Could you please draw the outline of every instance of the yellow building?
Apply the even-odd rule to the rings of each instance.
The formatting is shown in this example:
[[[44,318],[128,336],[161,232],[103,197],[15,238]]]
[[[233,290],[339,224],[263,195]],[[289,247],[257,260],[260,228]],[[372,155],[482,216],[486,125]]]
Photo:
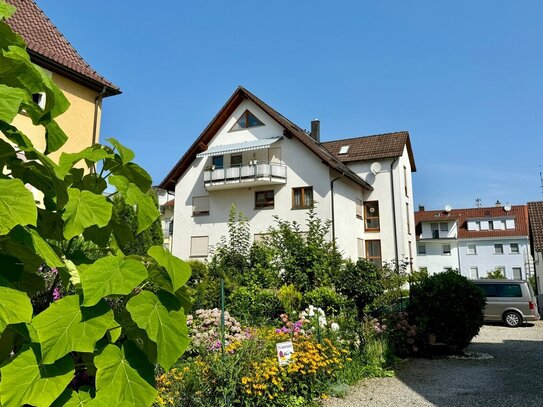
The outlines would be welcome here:
[[[33,0],[5,0],[16,7],[17,11],[7,22],[13,30],[22,36],[27,44],[27,50],[33,62],[43,68],[51,75],[53,80],[64,93],[71,105],[67,111],[56,119],[60,126],[68,136],[68,140],[61,150],[52,154],[52,159],[57,159],[61,152],[75,152],[98,142],[103,98],[121,93],[119,88],[97,73],[79,54]],[[43,151],[45,147],[45,141],[43,127],[34,126],[29,118],[21,113],[15,120],[13,124],[27,135],[38,149]],[[38,104],[46,102],[40,99],[45,95],[36,95]]]

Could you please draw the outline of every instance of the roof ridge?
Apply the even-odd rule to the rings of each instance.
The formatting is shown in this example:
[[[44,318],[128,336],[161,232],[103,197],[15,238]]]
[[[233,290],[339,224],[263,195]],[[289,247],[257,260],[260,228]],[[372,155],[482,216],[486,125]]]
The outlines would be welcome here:
[[[352,137],[340,139],[338,139],[320,142],[322,144],[335,142],[334,143],[345,141],[358,140],[358,139],[375,137],[384,136],[389,136],[395,134],[400,134],[404,133],[406,134],[410,133],[406,130],[402,130],[398,131],[384,133],[374,134],[363,136]]]

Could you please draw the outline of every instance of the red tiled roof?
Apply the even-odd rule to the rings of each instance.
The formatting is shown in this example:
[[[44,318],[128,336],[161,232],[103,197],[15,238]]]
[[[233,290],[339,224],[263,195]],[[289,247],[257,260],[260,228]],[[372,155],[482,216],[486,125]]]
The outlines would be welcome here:
[[[174,207],[175,201],[175,199],[173,199],[168,201],[161,206],[165,207]]]
[[[105,85],[106,89],[105,96],[122,93],[118,87],[97,73],[79,54],[33,0],[6,0],[17,9],[13,16],[6,21],[13,30],[22,36],[27,44],[27,50],[34,62],[46,68],[68,76],[80,83],[97,90],[101,90]]]
[[[353,138],[337,140],[320,143],[338,159],[343,162],[366,161],[387,158],[398,157],[402,155],[406,145],[413,173],[416,169],[408,131],[397,132],[389,133]],[[342,146],[349,146],[347,154],[338,154]]]
[[[310,135],[246,89],[241,86],[239,86],[221,109],[174,167],[170,171],[161,183],[159,187],[170,191],[174,189],[177,182],[193,161],[198,153],[207,150],[207,145],[212,139],[220,128],[230,116],[241,102],[247,99],[253,102],[284,128],[283,134],[287,139],[294,138],[301,142],[313,153],[318,156],[323,163],[338,172],[344,174],[344,176],[367,190],[373,190],[373,187],[361,178],[353,171],[335,157],[326,149],[321,144],[316,142]]]
[[[449,214],[442,210],[427,211],[427,210],[415,212],[415,220],[418,230],[420,230],[420,223],[423,222],[457,221],[458,227],[458,239],[469,238],[502,237],[521,236],[529,236],[528,219],[528,207],[524,205],[511,206],[511,211],[505,211],[504,207],[470,208],[451,210]],[[487,219],[490,220],[499,218],[515,218],[515,229],[503,230],[496,230],[472,231],[467,229],[467,220],[478,219],[483,220]]]
[[[530,228],[533,244],[533,248],[535,251],[542,252],[543,250],[543,201],[536,202],[528,202],[528,212]]]

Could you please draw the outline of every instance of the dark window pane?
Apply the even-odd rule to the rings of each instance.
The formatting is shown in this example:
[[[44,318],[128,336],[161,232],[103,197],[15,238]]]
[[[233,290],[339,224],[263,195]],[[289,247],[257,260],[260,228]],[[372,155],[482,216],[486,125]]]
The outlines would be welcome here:
[[[217,168],[223,168],[223,166],[224,160],[222,155],[220,156],[216,156],[212,157],[212,164]]]
[[[485,293],[486,297],[497,297],[498,295],[498,285],[496,284],[476,284],[481,288],[482,288]]]
[[[522,297],[522,294],[520,285],[516,284],[501,284],[503,285],[499,285],[499,295],[502,297]]]

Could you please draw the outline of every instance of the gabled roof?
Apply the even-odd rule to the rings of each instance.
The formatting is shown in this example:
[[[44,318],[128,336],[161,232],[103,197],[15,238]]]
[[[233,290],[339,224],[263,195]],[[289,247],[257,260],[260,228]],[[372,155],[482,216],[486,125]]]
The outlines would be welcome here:
[[[339,172],[349,179],[367,190],[372,190],[373,188],[327,150],[318,143],[306,132],[265,103],[246,89],[239,86],[225,104],[183,156],[168,174],[158,187],[173,191],[178,180],[194,160],[197,154],[207,150],[207,145],[226,121],[243,101],[248,99],[254,103],[286,130],[282,134],[287,138],[295,138],[307,147],[310,151],[321,159],[322,163]]]
[[[105,87],[106,91],[104,96],[116,95],[121,93],[120,89],[115,85],[97,73],[79,54],[33,0],[8,0],[6,1],[16,7],[16,11],[12,17],[6,21],[13,30],[23,37],[27,45],[27,50],[33,62],[45,68],[63,75],[92,89],[100,91]]]
[[[528,202],[528,213],[530,229],[531,234],[533,242],[533,249],[539,252],[543,252],[543,201],[536,202]]]
[[[408,131],[400,131],[398,132],[388,133],[345,139],[323,142],[322,145],[338,159],[342,162],[368,161],[377,159],[398,157],[402,155],[406,145],[412,171],[416,172],[416,167]],[[338,154],[342,146],[349,146],[347,154]]]
[[[469,208],[452,210],[448,213],[442,210],[427,211],[427,210],[415,212],[415,219],[417,230],[420,230],[420,224],[423,222],[433,222],[456,221],[458,226],[458,239],[482,238],[493,237],[499,238],[502,237],[526,237],[529,235],[528,230],[528,209],[526,205],[514,205],[509,211],[505,211],[504,207]],[[471,231],[467,229],[467,220],[491,220],[500,219],[515,218],[515,229]]]

